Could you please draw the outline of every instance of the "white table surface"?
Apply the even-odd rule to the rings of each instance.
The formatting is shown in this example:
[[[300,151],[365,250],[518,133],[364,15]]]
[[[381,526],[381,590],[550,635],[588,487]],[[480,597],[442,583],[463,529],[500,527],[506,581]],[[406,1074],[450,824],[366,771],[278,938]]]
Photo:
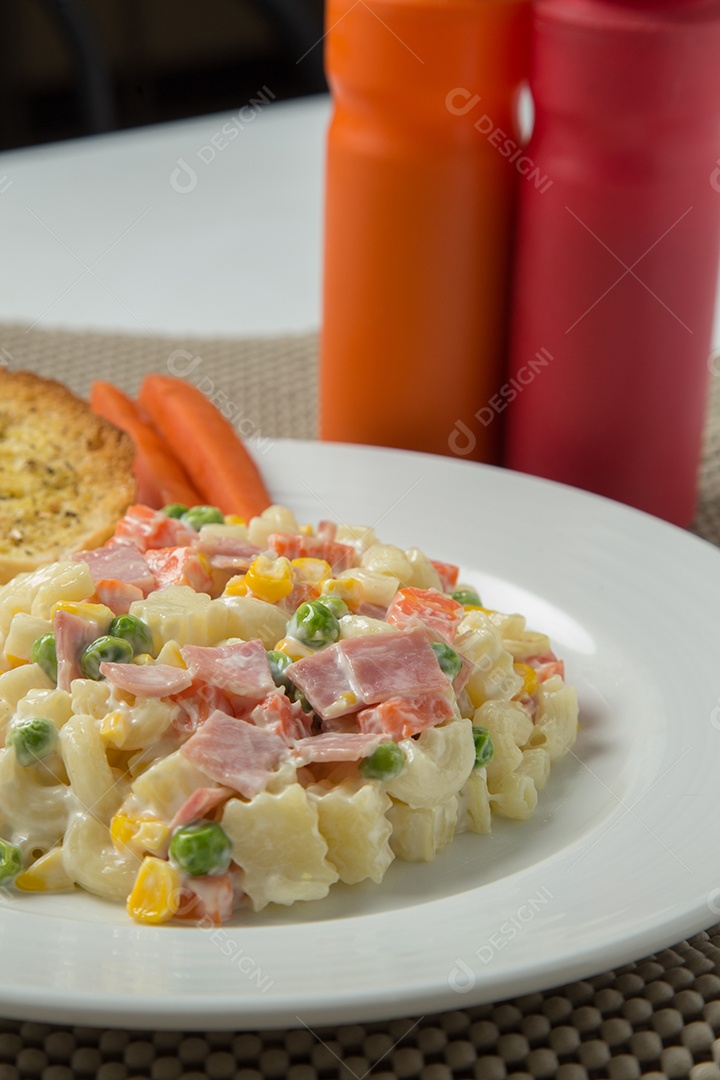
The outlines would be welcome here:
[[[26,322],[40,327],[236,337],[311,331],[320,326],[322,215],[325,137],[331,102],[324,94],[282,103],[244,105],[236,111],[96,137],[0,153],[0,321]],[[720,373],[720,293],[709,367]]]
[[[220,336],[269,335],[318,329],[320,317],[320,280],[324,143],[330,99],[318,95],[285,103],[263,103],[234,112],[0,154],[0,321],[29,322],[41,327]],[[192,168],[195,179],[177,164],[180,158]]]

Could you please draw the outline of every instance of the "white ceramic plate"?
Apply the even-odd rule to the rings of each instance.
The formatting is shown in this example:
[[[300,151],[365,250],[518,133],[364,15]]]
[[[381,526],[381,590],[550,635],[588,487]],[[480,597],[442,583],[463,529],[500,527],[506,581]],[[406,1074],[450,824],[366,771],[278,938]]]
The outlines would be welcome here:
[[[550,483],[473,464],[401,452],[276,440],[258,456],[275,499],[295,508],[301,521],[325,518],[373,524],[383,541],[420,546],[431,557],[461,564],[463,579],[477,585],[487,606],[526,613],[530,624],[549,633],[580,696],[582,728],[574,753],[556,768],[530,823],[499,822],[492,837],[461,835],[431,865],[393,863],[382,886],[334,887],[327,900],[245,916],[213,933],[190,926],[153,928],[131,924],[122,908],[82,895],[39,895],[0,901],[0,1014],[53,1021],[187,1029],[310,1026],[418,1015],[546,989],[641,957],[715,923],[720,916],[720,874],[716,838],[720,809],[720,551],[689,534],[609,501]]]

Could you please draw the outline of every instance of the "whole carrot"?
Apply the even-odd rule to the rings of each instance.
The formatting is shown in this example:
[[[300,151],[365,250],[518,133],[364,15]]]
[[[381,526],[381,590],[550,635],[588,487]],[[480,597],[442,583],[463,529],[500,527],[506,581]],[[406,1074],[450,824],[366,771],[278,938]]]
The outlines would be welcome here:
[[[191,506],[201,503],[202,499],[189,479],[183,467],[164,438],[142,414],[133,401],[121,390],[108,382],[98,380],[91,386],[90,403],[92,411],[103,417],[128,434],[133,441],[136,451],[134,470],[138,489],[137,500],[156,509],[171,503],[181,503]]]
[[[217,506],[225,513],[237,514],[248,520],[269,506],[272,501],[256,464],[240,437],[229,422],[199,389],[183,380],[159,374],[149,374],[143,381],[138,400],[184,466],[205,502]]]

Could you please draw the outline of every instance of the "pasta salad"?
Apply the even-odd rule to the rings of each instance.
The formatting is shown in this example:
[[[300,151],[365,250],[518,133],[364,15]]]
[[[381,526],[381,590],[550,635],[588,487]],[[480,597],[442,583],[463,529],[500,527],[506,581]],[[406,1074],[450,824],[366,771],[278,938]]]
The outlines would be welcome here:
[[[0,881],[22,892],[80,888],[125,904],[132,918],[151,925],[179,919],[227,921],[235,909],[325,898],[334,883],[381,882],[393,859],[430,862],[457,832],[490,833],[493,814],[524,821],[532,815],[553,763],[565,755],[577,736],[577,698],[546,635],[527,629],[524,616],[487,609],[475,590],[458,582],[458,567],[429,559],[421,550],[381,543],[372,528],[322,522],[315,528],[300,526],[291,510],[274,505],[246,524],[211,507],[170,506],[161,511],[131,506],[107,545],[16,577],[0,593]]]

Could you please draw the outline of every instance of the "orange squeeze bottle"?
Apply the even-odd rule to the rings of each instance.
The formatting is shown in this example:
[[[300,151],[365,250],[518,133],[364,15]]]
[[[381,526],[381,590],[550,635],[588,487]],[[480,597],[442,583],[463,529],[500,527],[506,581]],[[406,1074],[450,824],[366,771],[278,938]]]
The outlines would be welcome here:
[[[528,68],[529,0],[327,0],[326,67],[334,102],[327,143],[322,326],[320,358],[320,435],[322,439],[399,447],[497,462],[500,424],[480,426],[475,415],[501,388],[507,327],[510,259],[518,170],[508,163],[521,152],[516,117],[518,92]]]

